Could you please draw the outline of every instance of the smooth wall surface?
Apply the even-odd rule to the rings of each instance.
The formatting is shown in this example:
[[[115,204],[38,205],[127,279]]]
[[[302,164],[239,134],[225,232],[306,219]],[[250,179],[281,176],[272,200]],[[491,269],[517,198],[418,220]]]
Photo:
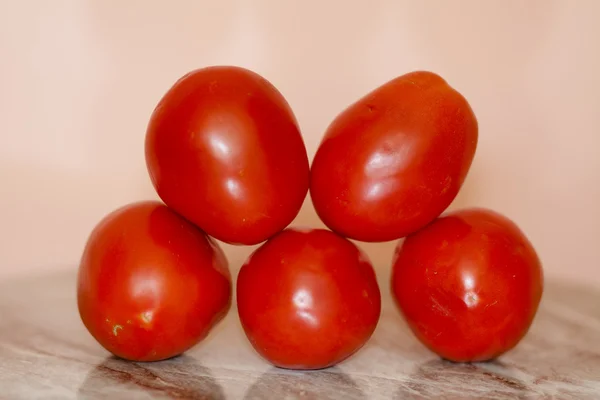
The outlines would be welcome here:
[[[396,76],[417,69],[435,70],[466,96],[478,117],[480,129],[479,150],[464,189],[452,207],[485,206],[498,210],[516,221],[533,241],[545,265],[547,275],[600,284],[600,154],[600,2],[594,0],[562,1],[369,1],[227,1],[0,0],[0,278],[75,268],[90,230],[104,214],[127,202],[155,197],[145,168],[143,145],[146,123],[156,103],[174,81],[189,70],[213,64],[234,64],[250,68],[266,77],[285,95],[297,115],[311,158],[326,127],[339,111],[370,90]],[[388,273],[394,243],[364,246],[382,274]],[[234,272],[252,248],[226,246]],[[320,226],[308,202],[298,219],[298,224]]]

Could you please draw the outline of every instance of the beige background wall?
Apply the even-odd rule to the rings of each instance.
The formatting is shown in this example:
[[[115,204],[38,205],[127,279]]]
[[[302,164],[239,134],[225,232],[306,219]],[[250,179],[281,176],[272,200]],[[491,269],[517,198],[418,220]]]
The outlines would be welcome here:
[[[155,197],[144,167],[143,141],[147,119],[159,98],[178,77],[189,70],[212,64],[237,64],[259,72],[276,85],[289,100],[299,120],[311,158],[326,126],[346,105],[391,78],[418,68],[438,72],[467,97],[479,118],[480,145],[466,186],[453,206],[485,205],[507,214],[526,231],[542,257],[548,275],[600,283],[600,73],[600,1],[336,1],[239,1],[1,0],[0,13],[0,278],[75,268],[89,231],[104,214],[126,202]],[[392,244],[365,246],[383,274],[387,273]],[[251,249],[227,247],[234,269]],[[318,224],[308,205],[299,218],[302,224]]]

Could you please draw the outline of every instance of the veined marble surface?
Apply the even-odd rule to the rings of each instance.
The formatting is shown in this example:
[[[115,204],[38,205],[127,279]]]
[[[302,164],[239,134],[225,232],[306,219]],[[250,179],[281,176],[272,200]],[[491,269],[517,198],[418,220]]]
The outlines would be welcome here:
[[[548,281],[540,310],[528,335],[514,350],[492,363],[465,365],[443,362],[416,341],[406,327],[390,298],[387,283],[382,278],[383,310],[382,317],[372,340],[354,357],[331,369],[306,373],[286,371],[271,367],[255,354],[243,335],[235,307],[205,341],[181,357],[159,363],[130,363],[113,358],[94,341],[80,321],[75,302],[75,273],[0,284],[0,399],[148,399],[159,398],[198,399],[411,399],[433,398],[454,399],[488,398],[499,399],[600,399],[600,291]]]

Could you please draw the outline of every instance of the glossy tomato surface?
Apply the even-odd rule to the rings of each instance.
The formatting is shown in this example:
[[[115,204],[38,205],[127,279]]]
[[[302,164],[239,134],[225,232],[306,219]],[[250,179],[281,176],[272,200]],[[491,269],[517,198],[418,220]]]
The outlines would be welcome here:
[[[478,139],[478,126],[474,113],[464,97],[451,87],[439,76],[429,72],[414,72],[399,77],[379,87],[343,111],[328,128],[312,163],[310,192],[315,208],[322,221],[331,229],[349,238],[369,242],[387,241],[400,238],[421,228],[441,214],[457,195],[473,160]]]
[[[317,369],[332,366],[347,358],[360,349],[371,336],[378,322],[381,306],[380,292],[374,271],[369,261],[354,244],[332,232],[320,229],[305,231],[287,229],[268,241],[254,252],[240,270],[237,282],[237,301],[240,320],[248,338],[257,352],[276,366],[293,369]]]
[[[86,245],[79,268],[77,291],[79,313],[86,328],[101,345],[116,356],[134,361],[154,361],[168,358],[181,354],[202,340],[225,315],[229,309],[231,301],[231,280],[225,256],[215,242],[194,226],[158,202],[142,202],[128,205],[108,214],[93,230]]]
[[[543,273],[540,261],[532,245],[523,233],[512,221],[494,211],[483,209],[466,209],[443,216],[422,230],[408,237],[396,250],[392,276],[392,292],[401,311],[412,330],[421,342],[443,358],[458,362],[483,361],[495,358],[516,346],[528,331],[539,305],[543,290]]]
[[[178,80],[162,98],[152,115],[147,130],[145,148],[147,166],[154,186],[158,194],[167,205],[217,239],[230,243],[251,245],[261,242],[283,229],[295,218],[307,194],[309,182],[309,165],[306,150],[295,117],[283,96],[266,80],[254,72],[237,67],[215,66],[193,71]]]

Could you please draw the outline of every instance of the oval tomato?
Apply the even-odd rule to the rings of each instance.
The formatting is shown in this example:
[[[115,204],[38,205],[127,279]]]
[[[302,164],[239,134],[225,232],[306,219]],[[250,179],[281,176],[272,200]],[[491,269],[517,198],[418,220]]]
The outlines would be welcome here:
[[[464,97],[452,88],[441,77],[429,72],[414,72],[396,78],[371,92],[337,116],[326,132],[312,163],[310,190],[314,206],[322,221],[331,229],[347,237],[368,242],[386,241],[403,237],[423,227],[442,213],[456,196],[467,174],[475,153],[478,137],[478,125],[472,110]]]
[[[489,210],[481,209],[469,209],[452,213],[438,219],[422,230],[409,236],[397,248],[393,265],[392,292],[401,311],[413,332],[427,347],[445,359],[460,362],[483,361],[495,358],[514,347],[527,332],[536,314],[543,290],[543,273],[540,261],[532,245],[516,225],[504,216]]]
[[[142,202],[128,205],[109,214],[98,224],[89,237],[79,267],[77,294],[79,313],[86,328],[101,345],[118,357],[138,361],[153,361],[169,358],[182,353],[202,340],[226,314],[231,304],[231,280],[225,256],[216,243],[196,227],[163,205],[156,202]]]
[[[381,306],[380,293],[373,268],[365,256],[354,244],[330,231],[320,229],[305,231],[287,229],[272,238],[254,252],[240,270],[237,283],[237,301],[240,320],[247,336],[257,352],[276,366],[297,369],[318,369],[334,365],[347,358],[360,349],[371,336],[378,322]]]
[[[145,150],[147,166],[154,186],[161,199],[170,207],[212,236],[224,242],[249,245],[261,242],[285,228],[297,215],[308,191],[309,165],[306,150],[295,117],[283,96],[264,78],[246,69],[222,66],[204,68],[190,72],[174,84],[161,100],[153,113],[147,129]]]

